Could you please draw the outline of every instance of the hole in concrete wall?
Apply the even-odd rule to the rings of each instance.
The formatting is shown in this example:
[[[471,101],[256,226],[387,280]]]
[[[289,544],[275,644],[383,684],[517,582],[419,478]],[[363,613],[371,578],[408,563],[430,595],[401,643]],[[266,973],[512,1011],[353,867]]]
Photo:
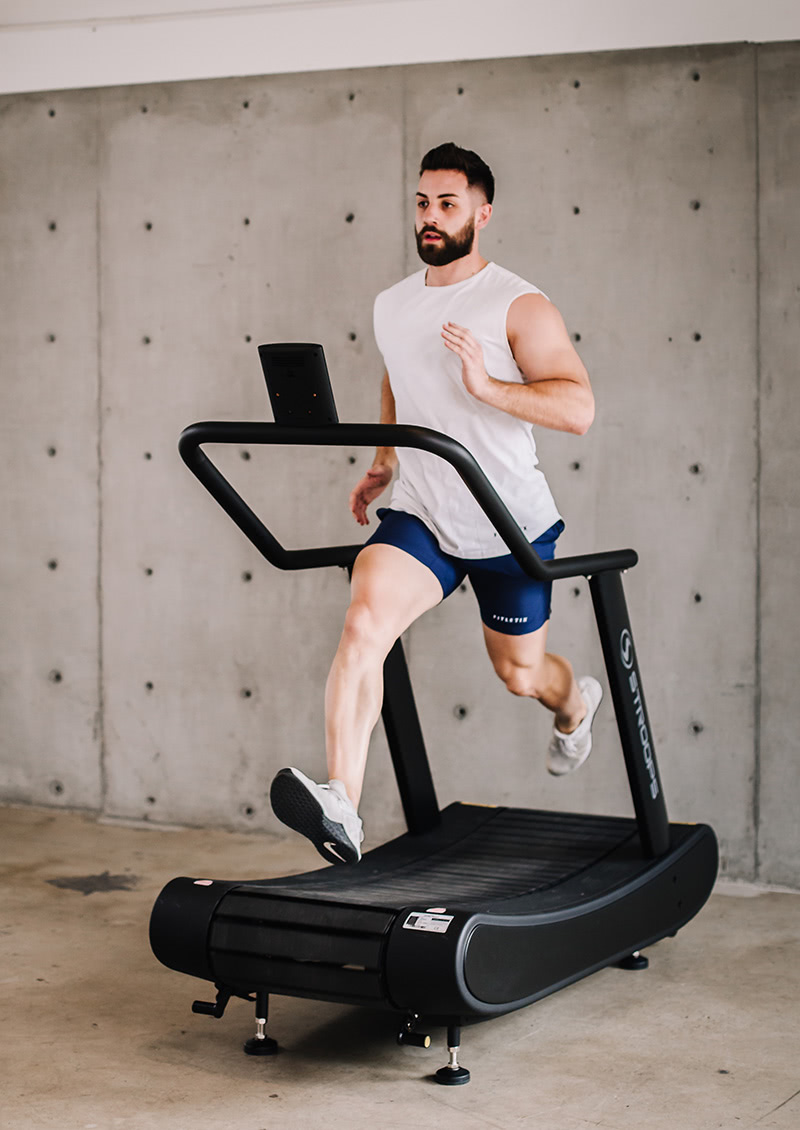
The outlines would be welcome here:
[[[49,223],[49,230],[52,232],[57,230],[57,225],[55,221]]]
[[[56,683],[60,683],[62,680],[62,675],[60,671],[54,669],[49,672],[48,678],[50,682]]]
[[[353,331],[351,331],[348,336],[350,341],[356,341],[357,339],[357,334]]]
[[[460,86],[459,86],[457,90],[458,95],[463,95],[464,93],[464,88]]]
[[[462,720],[466,718],[468,714],[468,709],[465,705],[459,704],[454,707],[453,714],[458,720]]]
[[[48,112],[48,116],[52,118],[56,116],[56,112],[55,109],[51,108]]]
[[[50,559],[47,564],[48,569],[52,570],[56,570],[58,566],[58,563],[56,559]]]
[[[244,338],[245,342],[247,343],[251,343],[252,341],[252,336],[248,334],[246,334]]]
[[[240,693],[242,698],[248,699],[252,696],[252,690],[249,688],[243,688]]]
[[[47,450],[48,457],[53,457],[57,454],[57,450],[54,446],[50,446]]]
[[[144,114],[148,113],[148,108],[146,105],[142,105],[144,106],[141,106],[141,113]]]
[[[461,584],[458,591],[462,593],[466,593],[468,590],[468,588],[466,584]]]
[[[696,82],[700,80],[701,76],[699,72],[695,71],[692,75],[692,79]]]
[[[145,567],[144,571],[145,575],[149,577],[153,575],[153,569],[150,567]]]
[[[577,343],[581,341],[581,332],[577,332],[573,334],[573,340]]]
[[[581,469],[581,464],[579,461],[575,461],[571,463],[571,468],[572,470],[577,471]]]
[[[145,684],[145,689],[149,692],[153,690],[154,689],[154,685],[152,681],[147,681]]]
[[[575,80],[573,83],[574,88],[578,89],[581,85],[580,80]]]
[[[253,805],[249,804],[244,804],[240,807],[240,811],[243,816],[249,819],[255,816],[256,811]]]
[[[348,456],[348,462],[350,465],[354,465],[357,461],[357,457],[353,455],[349,455],[351,456]]]
[[[703,732],[704,728],[703,724],[696,721],[691,724],[691,730],[696,736]]]
[[[245,226],[249,226],[250,222],[250,221],[249,217],[245,217],[243,221],[243,222]]]
[[[701,202],[698,200],[692,200],[690,203],[690,208],[695,211],[699,210],[701,206]]]
[[[50,343],[54,343],[56,340],[56,336],[51,333],[46,336],[46,340]]]
[[[689,470],[691,474],[697,475],[701,473],[702,469],[702,465],[698,463],[694,463],[689,466]]]
[[[350,92],[348,96],[348,99],[350,102],[354,101],[356,96],[354,92]]]
[[[145,798],[148,805],[153,805],[156,803],[156,799],[154,796],[150,795]]]
[[[572,591],[572,593],[574,597],[578,597],[581,595],[581,591],[579,587],[574,587]]]
[[[243,461],[249,461],[251,457],[249,450],[243,450],[240,452],[240,456]]]
[[[702,336],[699,332],[695,332],[693,336],[693,341],[698,342],[702,340]]]
[[[153,226],[152,222],[148,221],[144,223],[145,230],[150,231],[152,230]]]
[[[248,109],[250,105],[250,104],[249,100],[245,100],[242,104],[243,108]]]
[[[347,223],[351,223],[354,221],[355,217],[353,213],[351,212],[352,213],[348,213],[345,219]]]
[[[244,571],[241,576],[242,582],[248,583],[252,581],[252,573],[249,571]]]
[[[573,206],[573,213],[576,215],[580,214],[580,207],[578,206]]]
[[[144,459],[148,461],[152,459],[152,454],[148,451],[144,453]]]
[[[49,791],[56,796],[61,796],[64,792],[64,785],[60,780],[54,779],[49,784]]]
[[[142,343],[146,346],[147,346],[152,343],[151,342],[151,338],[148,336],[144,336],[142,339]]]
[[[702,602],[702,595],[698,592],[696,592],[693,598],[695,603],[699,603]]]

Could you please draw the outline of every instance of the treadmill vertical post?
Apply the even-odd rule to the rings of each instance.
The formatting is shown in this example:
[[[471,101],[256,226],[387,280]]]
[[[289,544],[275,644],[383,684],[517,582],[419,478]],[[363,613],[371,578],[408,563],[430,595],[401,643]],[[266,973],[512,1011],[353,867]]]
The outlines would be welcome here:
[[[653,741],[623,588],[621,573],[617,571],[595,573],[590,579],[590,588],[622,746],[641,841],[646,857],[658,857],[669,849],[669,826]]]
[[[402,643],[398,638],[386,659],[384,665],[384,695],[382,716],[407,826],[411,834],[423,834],[439,825],[441,818]]]

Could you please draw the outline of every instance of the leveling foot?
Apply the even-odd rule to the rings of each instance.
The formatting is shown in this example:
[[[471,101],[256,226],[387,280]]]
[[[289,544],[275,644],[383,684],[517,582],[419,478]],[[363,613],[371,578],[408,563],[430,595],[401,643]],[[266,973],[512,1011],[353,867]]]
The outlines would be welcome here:
[[[254,1056],[264,1056],[277,1054],[279,1049],[277,1041],[267,1036],[265,1032],[268,1014],[268,994],[264,992],[256,992],[256,1034],[244,1043],[243,1050],[246,1054]]]
[[[448,1026],[447,1037],[449,1060],[448,1064],[438,1070],[435,1074],[436,1081],[441,1084],[451,1086],[466,1084],[470,1079],[470,1071],[458,1064],[458,1053],[460,1049],[460,1026]]]
[[[635,971],[648,969],[649,965],[649,959],[638,951],[634,952],[619,962],[618,967],[622,969]]]

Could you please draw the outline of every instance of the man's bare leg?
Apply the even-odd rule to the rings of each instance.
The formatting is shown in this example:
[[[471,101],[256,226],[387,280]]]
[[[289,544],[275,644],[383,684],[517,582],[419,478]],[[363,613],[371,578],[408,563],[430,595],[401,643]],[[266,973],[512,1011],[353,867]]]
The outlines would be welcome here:
[[[497,673],[512,693],[537,699],[555,715],[554,729],[547,752],[547,769],[552,774],[558,776],[573,772],[585,762],[592,750],[592,724],[603,695],[601,684],[589,675],[576,681],[571,664],[564,658],[546,651],[547,627],[546,622],[541,628],[530,634],[520,636],[504,635],[484,626],[486,646]]]
[[[497,673],[512,693],[537,699],[555,715],[555,723],[560,732],[567,734],[574,731],[588,712],[574,676],[573,668],[567,659],[546,651],[548,622],[536,631],[523,635],[506,635],[483,625],[487,650]]]
[[[383,696],[383,663],[395,640],[423,613],[442,601],[442,589],[434,573],[410,554],[394,546],[379,543],[367,546],[357,557],[352,575],[351,600],[339,645],[328,677],[325,699],[326,721],[326,743],[329,779],[342,781],[355,809],[360,801],[370,736],[380,714]]]

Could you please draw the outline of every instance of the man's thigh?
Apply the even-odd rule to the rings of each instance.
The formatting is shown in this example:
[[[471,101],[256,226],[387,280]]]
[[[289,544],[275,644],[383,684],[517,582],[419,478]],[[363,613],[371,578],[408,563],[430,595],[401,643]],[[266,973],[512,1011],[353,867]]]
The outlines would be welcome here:
[[[394,639],[409,627],[420,615],[441,602],[443,595],[442,586],[432,570],[402,549],[388,544],[378,543],[366,545],[357,556],[353,570],[351,588],[351,605],[367,609],[379,627]]]

